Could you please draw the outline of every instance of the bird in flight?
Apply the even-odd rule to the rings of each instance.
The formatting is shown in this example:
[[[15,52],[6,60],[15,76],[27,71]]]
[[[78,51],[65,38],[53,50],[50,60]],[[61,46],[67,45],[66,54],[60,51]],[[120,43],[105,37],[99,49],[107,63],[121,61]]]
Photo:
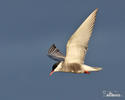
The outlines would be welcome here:
[[[96,8],[86,19],[80,26],[73,34],[68,41],[66,47],[66,56],[63,55],[63,53],[61,53],[59,49],[56,48],[55,44],[52,45],[48,51],[48,56],[53,59],[57,61],[59,61],[53,65],[52,70],[49,75],[51,76],[54,72],[63,72],[80,73],[84,73],[89,74],[91,70],[92,71],[99,71],[103,69],[99,67],[92,67],[84,64],[84,61],[88,46],[88,43],[91,36],[95,21],[96,17],[96,16],[98,9]]]

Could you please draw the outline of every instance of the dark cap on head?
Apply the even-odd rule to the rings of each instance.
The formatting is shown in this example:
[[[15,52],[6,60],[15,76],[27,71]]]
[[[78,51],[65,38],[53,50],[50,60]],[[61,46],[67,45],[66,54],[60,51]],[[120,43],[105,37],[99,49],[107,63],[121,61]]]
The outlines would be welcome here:
[[[60,62],[55,63],[52,67],[52,71],[54,71],[57,66],[58,66]]]

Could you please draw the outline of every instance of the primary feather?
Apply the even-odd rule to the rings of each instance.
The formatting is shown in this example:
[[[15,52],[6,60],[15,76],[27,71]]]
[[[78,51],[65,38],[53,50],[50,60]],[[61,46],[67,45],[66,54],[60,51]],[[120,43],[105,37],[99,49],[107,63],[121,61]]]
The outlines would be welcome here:
[[[48,52],[48,56],[53,59],[59,61],[63,61],[65,58],[65,56],[61,53],[59,49],[56,48],[55,44],[54,44],[49,48]]]

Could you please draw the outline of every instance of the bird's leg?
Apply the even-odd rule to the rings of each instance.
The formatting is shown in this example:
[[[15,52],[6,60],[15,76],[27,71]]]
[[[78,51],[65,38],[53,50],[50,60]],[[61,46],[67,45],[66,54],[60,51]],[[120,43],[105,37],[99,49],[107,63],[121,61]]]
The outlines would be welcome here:
[[[86,71],[83,72],[86,74],[90,74],[90,72]]]

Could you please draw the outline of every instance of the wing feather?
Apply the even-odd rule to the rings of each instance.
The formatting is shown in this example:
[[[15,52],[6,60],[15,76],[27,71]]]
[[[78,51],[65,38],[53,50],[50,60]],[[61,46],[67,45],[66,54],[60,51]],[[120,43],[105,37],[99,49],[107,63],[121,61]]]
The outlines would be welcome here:
[[[80,26],[70,38],[67,44],[66,55],[65,62],[70,63],[74,63],[74,62],[78,63],[83,64],[83,61],[88,47],[88,43],[92,32],[96,17],[96,12],[97,14],[98,9],[95,9],[88,17]]]
[[[53,59],[55,60],[62,61],[65,59],[65,56],[61,53],[59,49],[56,48],[55,44],[53,44],[48,51],[48,56]]]

